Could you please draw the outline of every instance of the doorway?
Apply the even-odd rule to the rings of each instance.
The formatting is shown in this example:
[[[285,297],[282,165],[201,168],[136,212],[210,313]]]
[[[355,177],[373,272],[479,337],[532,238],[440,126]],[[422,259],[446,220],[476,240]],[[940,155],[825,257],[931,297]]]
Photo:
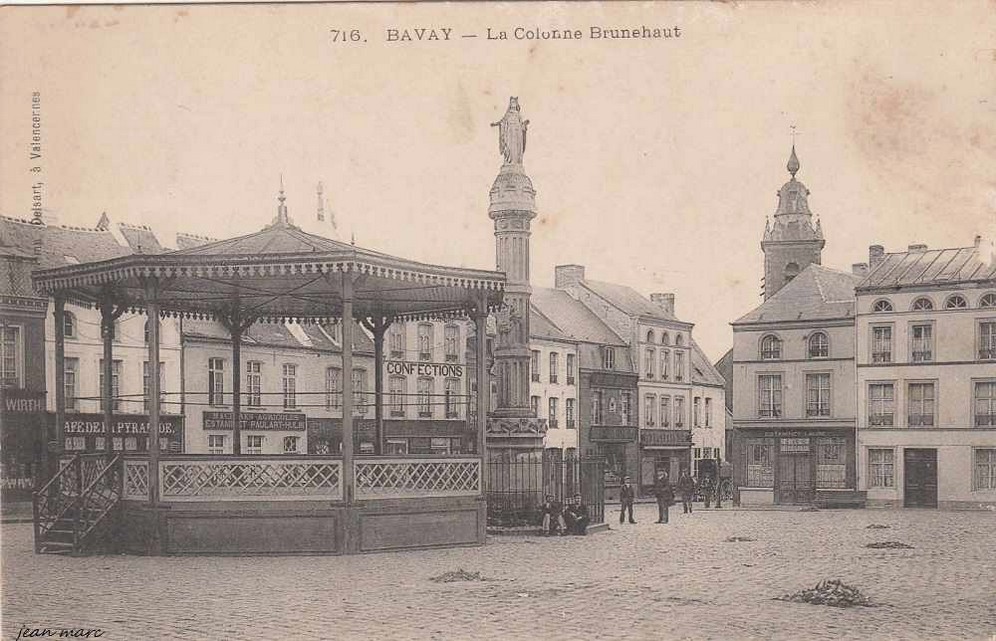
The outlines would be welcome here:
[[[904,507],[916,507],[937,508],[937,449],[904,449]]]
[[[787,453],[781,452],[778,457],[778,473],[775,500],[778,505],[802,505],[812,503],[815,498],[815,486],[812,473],[813,465],[813,458],[808,452],[802,453]]]

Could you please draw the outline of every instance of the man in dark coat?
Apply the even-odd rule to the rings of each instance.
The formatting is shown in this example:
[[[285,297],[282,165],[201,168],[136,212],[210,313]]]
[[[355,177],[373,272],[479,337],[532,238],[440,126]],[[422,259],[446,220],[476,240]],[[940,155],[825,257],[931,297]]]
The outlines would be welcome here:
[[[705,508],[710,508],[710,503],[714,495],[716,483],[715,479],[713,475],[707,475],[703,478],[702,487],[702,492],[705,504]]]
[[[625,515],[628,509],[629,523],[634,524],[636,523],[633,516],[633,507],[635,499],[635,489],[631,483],[630,477],[624,477],[623,484],[620,489],[620,500],[621,504],[620,519],[620,524],[625,523]]]
[[[542,535],[553,535],[559,533],[563,533],[565,529],[563,514],[563,507],[561,503],[555,500],[554,496],[548,495],[541,508],[543,516],[542,527]]]
[[[689,475],[687,470],[683,470],[677,485],[677,489],[682,501],[683,507],[683,513],[687,514],[692,513],[692,501],[695,489],[695,482]]]
[[[580,494],[575,494],[573,499],[564,512],[564,518],[566,525],[567,533],[573,535],[585,535],[590,521],[587,506],[584,505]]]
[[[674,499],[674,491],[665,472],[660,470],[654,486],[654,491],[657,501],[659,516],[657,523],[668,523],[668,510]]]

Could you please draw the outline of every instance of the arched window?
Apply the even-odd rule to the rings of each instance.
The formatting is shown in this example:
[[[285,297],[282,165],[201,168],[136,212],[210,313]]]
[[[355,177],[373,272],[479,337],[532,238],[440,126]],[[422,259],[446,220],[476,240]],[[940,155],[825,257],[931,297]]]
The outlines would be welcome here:
[[[654,331],[651,329],[647,331],[646,338],[646,342],[648,343],[652,343],[656,340],[655,339]]]
[[[781,341],[776,335],[767,335],[762,338],[760,354],[762,360],[776,360],[781,358]]]
[[[955,294],[949,297],[945,303],[945,309],[962,309],[968,307],[967,300],[963,296]]]
[[[784,278],[786,284],[799,274],[800,270],[799,266],[796,262],[791,262],[786,265]]]
[[[981,297],[979,304],[979,308],[996,308],[996,293],[987,293]]]
[[[881,299],[874,302],[872,309],[873,313],[892,312],[893,310],[893,306],[889,300],[885,299]]]
[[[933,303],[929,298],[921,297],[914,300],[911,309],[915,311],[933,310]]]
[[[808,350],[809,358],[825,358],[829,356],[829,344],[827,335],[822,332],[815,332],[808,338]]]
[[[74,314],[70,312],[64,312],[63,327],[64,333],[64,337],[68,339],[73,338],[78,338],[77,332],[78,328],[77,320]]]
[[[665,332],[662,332],[661,340],[661,344],[666,346],[671,344],[670,343],[670,338],[668,332],[664,331]]]
[[[679,334],[677,334],[675,338],[675,345],[679,347],[683,345],[683,336]]]

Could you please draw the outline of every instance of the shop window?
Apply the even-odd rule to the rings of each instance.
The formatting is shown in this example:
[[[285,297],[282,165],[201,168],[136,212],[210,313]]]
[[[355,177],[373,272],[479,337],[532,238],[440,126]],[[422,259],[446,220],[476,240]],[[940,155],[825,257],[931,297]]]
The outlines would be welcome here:
[[[219,358],[208,358],[208,404],[212,406],[219,406],[224,404],[224,375],[225,363],[223,359]]]
[[[137,441],[137,437],[125,437],[124,442],[124,447],[125,451],[137,451],[138,447]]]
[[[329,367],[326,369],[325,382],[325,399],[326,409],[337,409],[341,408],[342,402],[342,372],[341,368],[335,367]]]
[[[978,350],[979,360],[996,360],[996,321],[985,321],[979,323],[979,348]]]
[[[842,489],[847,487],[846,470],[846,458],[847,454],[846,439],[838,437],[824,437],[816,439],[816,487],[823,489]]]
[[[255,454],[262,454],[262,451],[264,439],[264,435],[246,435],[246,454],[252,455]]]
[[[873,313],[881,313],[892,312],[894,308],[892,304],[889,300],[885,299],[879,299],[873,303],[872,308]]]
[[[226,439],[225,435],[208,435],[208,453],[218,455],[226,453],[225,448],[225,443]]]
[[[761,360],[777,360],[781,358],[781,341],[776,335],[765,335],[761,341],[760,356]]]
[[[830,417],[831,413],[831,375],[827,373],[806,374],[806,390],[807,394],[806,415],[811,418]]]
[[[951,296],[946,300],[945,305],[945,309],[963,309],[968,307],[968,303],[964,296],[958,295],[957,294]]]
[[[770,439],[748,439],[746,445],[746,483],[748,487],[757,488],[773,488],[773,471],[774,445]]]
[[[868,387],[868,421],[870,426],[894,426],[895,401],[895,392],[893,383],[870,383]]]
[[[111,404],[112,411],[119,411],[121,406],[120,393],[120,387],[122,364],[122,360],[112,360],[111,395],[112,399]],[[98,381],[100,400],[99,404],[100,411],[104,411],[104,399],[103,394],[105,374],[104,373],[104,362],[102,358],[99,362],[99,374]]]
[[[432,437],[430,440],[430,446],[431,454],[438,455],[449,455],[451,452],[451,439],[443,437]]]
[[[457,362],[459,359],[459,327],[455,324],[449,324],[444,327],[445,359],[448,362]]]
[[[872,326],[872,338],[871,351],[872,363],[891,363],[893,359],[892,334],[892,325],[880,325],[878,326]]]
[[[973,490],[996,490],[996,449],[990,448],[978,448],[974,450],[974,467]]]
[[[388,399],[391,417],[404,417],[405,413],[404,408],[404,396],[406,379],[401,376],[390,376],[388,383]]]
[[[929,362],[933,360],[933,339],[932,324],[915,324],[910,327],[911,344],[910,348],[911,360],[916,363],[921,362]]]
[[[300,436],[285,436],[283,439],[283,453],[287,454],[292,453],[299,453],[299,448]]]
[[[65,449],[69,451],[81,451],[86,449],[86,444],[85,437],[81,436],[71,436],[65,438]]]
[[[869,448],[868,451],[868,475],[870,488],[893,488],[895,485],[894,470],[894,450],[890,449]]]
[[[991,381],[978,381],[974,382],[974,425],[977,427],[991,427],[996,426],[996,380]]]
[[[762,418],[777,418],[782,416],[782,380],[781,375],[758,375],[758,415]]]
[[[0,386],[7,388],[23,388],[23,351],[21,326],[3,325],[0,329],[0,371]]]
[[[283,408],[286,410],[296,409],[296,394],[297,368],[296,364],[283,364],[282,369],[282,380]]]
[[[935,425],[935,384],[931,382],[910,382],[907,387],[908,415],[908,427],[931,427]]]
[[[417,387],[417,398],[418,414],[420,418],[432,418],[432,409],[431,404],[433,379],[426,377],[418,378]]]
[[[65,405],[66,410],[71,411],[79,411],[79,406],[78,398],[79,394],[79,371],[80,363],[78,358],[64,358],[64,383]]]
[[[829,357],[829,344],[827,336],[824,332],[815,332],[808,338],[808,354],[810,359],[825,358]]]
[[[387,439],[385,447],[385,455],[389,456],[400,455],[408,455],[408,443],[407,439]]]

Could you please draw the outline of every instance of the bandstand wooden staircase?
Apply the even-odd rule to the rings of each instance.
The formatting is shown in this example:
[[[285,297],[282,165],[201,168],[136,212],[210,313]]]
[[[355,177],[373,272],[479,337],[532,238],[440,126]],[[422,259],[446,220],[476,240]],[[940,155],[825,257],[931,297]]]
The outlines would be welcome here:
[[[66,554],[76,555],[94,551],[108,543],[112,523],[122,496],[122,463],[119,455],[109,460],[102,454],[79,454],[60,462],[62,468],[35,493],[33,499],[35,546],[36,553]]]

